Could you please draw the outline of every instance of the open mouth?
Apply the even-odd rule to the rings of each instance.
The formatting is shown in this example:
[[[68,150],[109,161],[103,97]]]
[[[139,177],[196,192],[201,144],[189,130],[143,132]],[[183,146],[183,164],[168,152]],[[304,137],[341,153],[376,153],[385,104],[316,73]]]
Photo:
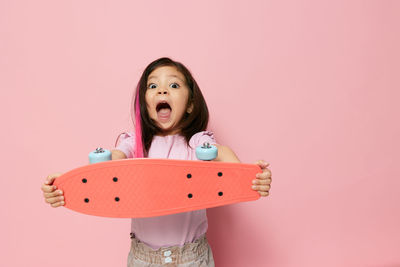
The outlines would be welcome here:
[[[167,102],[161,102],[157,104],[156,108],[157,114],[160,111],[167,109],[172,110],[170,106]]]
[[[171,109],[170,105],[166,102],[161,102],[157,104],[156,109],[158,120],[165,123],[169,121],[170,119],[172,107]]]

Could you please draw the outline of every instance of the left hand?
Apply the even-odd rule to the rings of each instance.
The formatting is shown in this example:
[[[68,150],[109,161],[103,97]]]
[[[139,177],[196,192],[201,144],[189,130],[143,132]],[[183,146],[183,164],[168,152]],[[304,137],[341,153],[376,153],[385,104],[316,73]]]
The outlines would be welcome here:
[[[251,182],[253,183],[252,188],[253,190],[257,190],[262,197],[265,197],[269,195],[269,191],[271,187],[270,185],[272,181],[271,172],[268,168],[269,164],[262,160],[260,160],[254,163],[261,167],[262,173],[257,173],[256,175],[256,179]]]

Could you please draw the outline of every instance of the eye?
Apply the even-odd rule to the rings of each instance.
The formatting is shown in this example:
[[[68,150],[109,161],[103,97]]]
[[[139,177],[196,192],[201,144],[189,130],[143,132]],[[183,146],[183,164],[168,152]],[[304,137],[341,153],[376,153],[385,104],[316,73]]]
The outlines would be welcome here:
[[[152,85],[157,86],[153,83],[149,84],[148,87],[149,89],[153,89],[157,87],[152,87],[154,86]]]
[[[174,87],[175,89],[180,87],[179,84],[175,83],[173,83],[170,85],[173,89]],[[175,87],[174,86],[175,84]]]

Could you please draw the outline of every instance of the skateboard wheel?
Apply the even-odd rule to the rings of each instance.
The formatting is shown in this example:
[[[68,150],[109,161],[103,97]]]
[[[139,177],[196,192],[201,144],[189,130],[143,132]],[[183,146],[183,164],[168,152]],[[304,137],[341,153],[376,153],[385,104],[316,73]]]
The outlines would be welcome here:
[[[100,162],[109,161],[112,159],[111,153],[110,151],[99,147],[95,150],[89,153],[89,163],[91,164]]]
[[[209,161],[214,159],[217,157],[218,151],[217,147],[206,142],[201,146],[196,147],[196,157],[200,160],[204,160]]]

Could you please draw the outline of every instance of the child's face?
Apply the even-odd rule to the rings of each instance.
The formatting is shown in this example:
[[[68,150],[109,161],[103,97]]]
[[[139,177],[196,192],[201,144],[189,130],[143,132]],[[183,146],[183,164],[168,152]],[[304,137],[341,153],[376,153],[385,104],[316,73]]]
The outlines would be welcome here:
[[[173,66],[164,66],[156,69],[149,75],[147,83],[147,88],[145,96],[147,107],[150,118],[157,122],[157,125],[164,130],[164,134],[175,134],[179,133],[179,129],[176,129],[176,127],[186,112],[190,113],[192,111],[193,105],[186,109],[189,95],[189,89],[186,84],[184,76]]]

